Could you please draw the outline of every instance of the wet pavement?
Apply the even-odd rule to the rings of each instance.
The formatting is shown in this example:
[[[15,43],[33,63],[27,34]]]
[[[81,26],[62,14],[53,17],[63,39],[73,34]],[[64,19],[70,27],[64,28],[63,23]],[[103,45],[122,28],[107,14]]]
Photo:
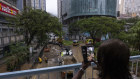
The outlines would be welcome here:
[[[36,68],[42,68],[49,67],[58,66],[59,64],[59,62],[58,57],[61,50],[61,48],[59,46],[55,45],[48,45],[50,46],[47,46],[51,48],[50,52],[44,52],[43,57],[42,55],[43,62],[39,64],[37,64]],[[30,79],[38,79],[39,76],[39,79],[61,79],[61,75],[60,72],[52,72],[54,73],[49,73],[38,75],[32,76],[32,78]],[[44,57],[47,57],[48,61],[48,62],[47,64],[44,60]]]
[[[44,52],[43,56],[42,57],[43,61],[42,63],[38,63],[35,68],[42,68],[46,67],[59,66],[59,60],[58,58],[60,57],[60,53],[63,49],[56,45],[52,45],[48,46],[52,48],[51,49],[50,52]],[[83,59],[83,58],[81,50],[81,45],[79,46],[71,46],[70,49],[72,50],[73,54],[73,56],[74,57],[71,56],[65,56],[62,58],[66,60],[66,62],[62,63],[66,65],[67,64],[73,64],[73,62],[69,61],[69,59],[70,61],[73,57],[76,59],[76,61],[74,63],[82,63]],[[34,75],[29,79],[62,79],[61,76],[61,72],[53,72],[51,73],[47,74],[49,73],[38,75]],[[92,67],[89,67],[88,69],[87,67],[86,74],[83,75],[82,79],[91,79],[95,78],[94,79],[98,78],[98,72],[97,70],[93,70]],[[48,62],[47,64],[44,60],[44,57],[47,57],[48,58]],[[23,78],[16,78],[19,79],[26,79],[25,77]],[[140,78],[136,77],[133,79],[140,79]],[[13,79],[15,79],[14,77]]]

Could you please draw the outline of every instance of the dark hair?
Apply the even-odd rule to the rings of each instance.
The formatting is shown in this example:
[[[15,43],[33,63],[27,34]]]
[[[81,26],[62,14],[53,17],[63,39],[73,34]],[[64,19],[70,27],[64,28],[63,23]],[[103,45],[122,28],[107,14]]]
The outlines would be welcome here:
[[[131,75],[129,71],[129,61],[130,53],[129,49],[126,45],[126,44],[121,41],[117,39],[111,39],[109,40],[108,40],[102,43],[99,48],[97,54],[97,59],[99,66],[100,72],[99,77],[100,75],[101,79],[104,79],[105,77],[109,77],[109,79],[132,79]]]

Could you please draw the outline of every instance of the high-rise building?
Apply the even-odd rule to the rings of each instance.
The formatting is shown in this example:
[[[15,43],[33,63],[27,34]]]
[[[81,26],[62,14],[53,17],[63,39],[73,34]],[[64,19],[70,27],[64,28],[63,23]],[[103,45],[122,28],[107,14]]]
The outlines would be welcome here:
[[[85,18],[91,17],[94,16],[102,16],[117,17],[117,11],[118,7],[117,9],[118,0],[60,0],[56,1],[58,2],[58,16],[60,20],[63,24],[64,26],[68,26],[71,23],[80,19]],[[69,35],[66,33],[65,33],[65,34]]]
[[[124,3],[125,0],[120,0],[119,7],[120,14],[124,14],[124,10],[125,4],[124,5],[125,1]]]
[[[121,1],[120,6],[120,13],[123,14],[124,14],[131,17],[140,16],[140,0],[119,0]]]
[[[14,6],[16,6],[17,2],[17,0],[2,0]]]
[[[61,19],[62,13],[62,0],[57,0],[57,8],[58,6],[57,10],[58,14],[57,12],[59,20],[62,21],[62,17]]]
[[[25,8],[23,7],[28,7],[34,9],[40,9],[44,11],[46,11],[46,0],[17,0],[17,5],[16,3],[17,8],[21,10],[21,11]],[[26,5],[24,5],[25,2]]]
[[[40,9],[44,11],[46,11],[46,0],[26,0],[26,6],[28,7],[32,7],[34,9]]]
[[[119,0],[117,0],[117,5],[116,9],[117,13],[117,17],[121,16],[120,15],[119,4]]]
[[[21,11],[24,9],[23,0],[17,0],[17,2],[16,7]]]
[[[79,17],[77,18],[81,18],[87,16],[87,17],[90,16],[96,16],[94,15],[101,16],[109,16],[116,17],[117,13],[116,15],[117,4],[117,0],[112,0],[114,1],[110,0],[58,0],[58,16],[62,18],[63,20],[63,22],[70,22],[71,20],[71,19]]]

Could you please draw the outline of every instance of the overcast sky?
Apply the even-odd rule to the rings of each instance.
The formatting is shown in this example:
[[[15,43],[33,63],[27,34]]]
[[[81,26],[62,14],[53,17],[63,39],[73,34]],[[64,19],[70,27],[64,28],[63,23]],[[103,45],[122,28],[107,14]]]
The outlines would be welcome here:
[[[57,0],[46,0],[46,11],[56,16],[57,16]]]

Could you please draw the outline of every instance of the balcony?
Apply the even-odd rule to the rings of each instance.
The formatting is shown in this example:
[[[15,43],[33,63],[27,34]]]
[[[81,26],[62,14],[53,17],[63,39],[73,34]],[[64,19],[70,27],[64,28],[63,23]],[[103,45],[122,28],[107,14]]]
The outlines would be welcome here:
[[[10,72],[4,73],[0,73],[0,79],[69,79],[67,76],[68,70],[72,70],[73,71],[73,75],[78,71],[81,66],[81,63],[76,64],[66,65],[51,67],[46,68],[34,69],[20,71]],[[140,78],[137,77],[138,71],[138,67],[139,63],[138,65],[140,59],[140,55],[136,55],[138,56],[131,56],[130,58],[130,62],[132,62],[132,65],[130,67],[131,72],[133,77],[135,78],[133,79],[140,79]],[[96,66],[93,62],[91,65],[92,70],[91,71],[92,77],[91,75],[90,79],[93,79],[93,75],[95,74],[93,68],[95,66]],[[86,71],[82,79],[89,79],[89,76],[88,78]],[[63,76],[59,74],[57,74],[61,72],[64,71],[65,73],[64,78],[61,77]],[[135,63],[135,67],[134,65]],[[50,75],[51,74],[53,75]]]

